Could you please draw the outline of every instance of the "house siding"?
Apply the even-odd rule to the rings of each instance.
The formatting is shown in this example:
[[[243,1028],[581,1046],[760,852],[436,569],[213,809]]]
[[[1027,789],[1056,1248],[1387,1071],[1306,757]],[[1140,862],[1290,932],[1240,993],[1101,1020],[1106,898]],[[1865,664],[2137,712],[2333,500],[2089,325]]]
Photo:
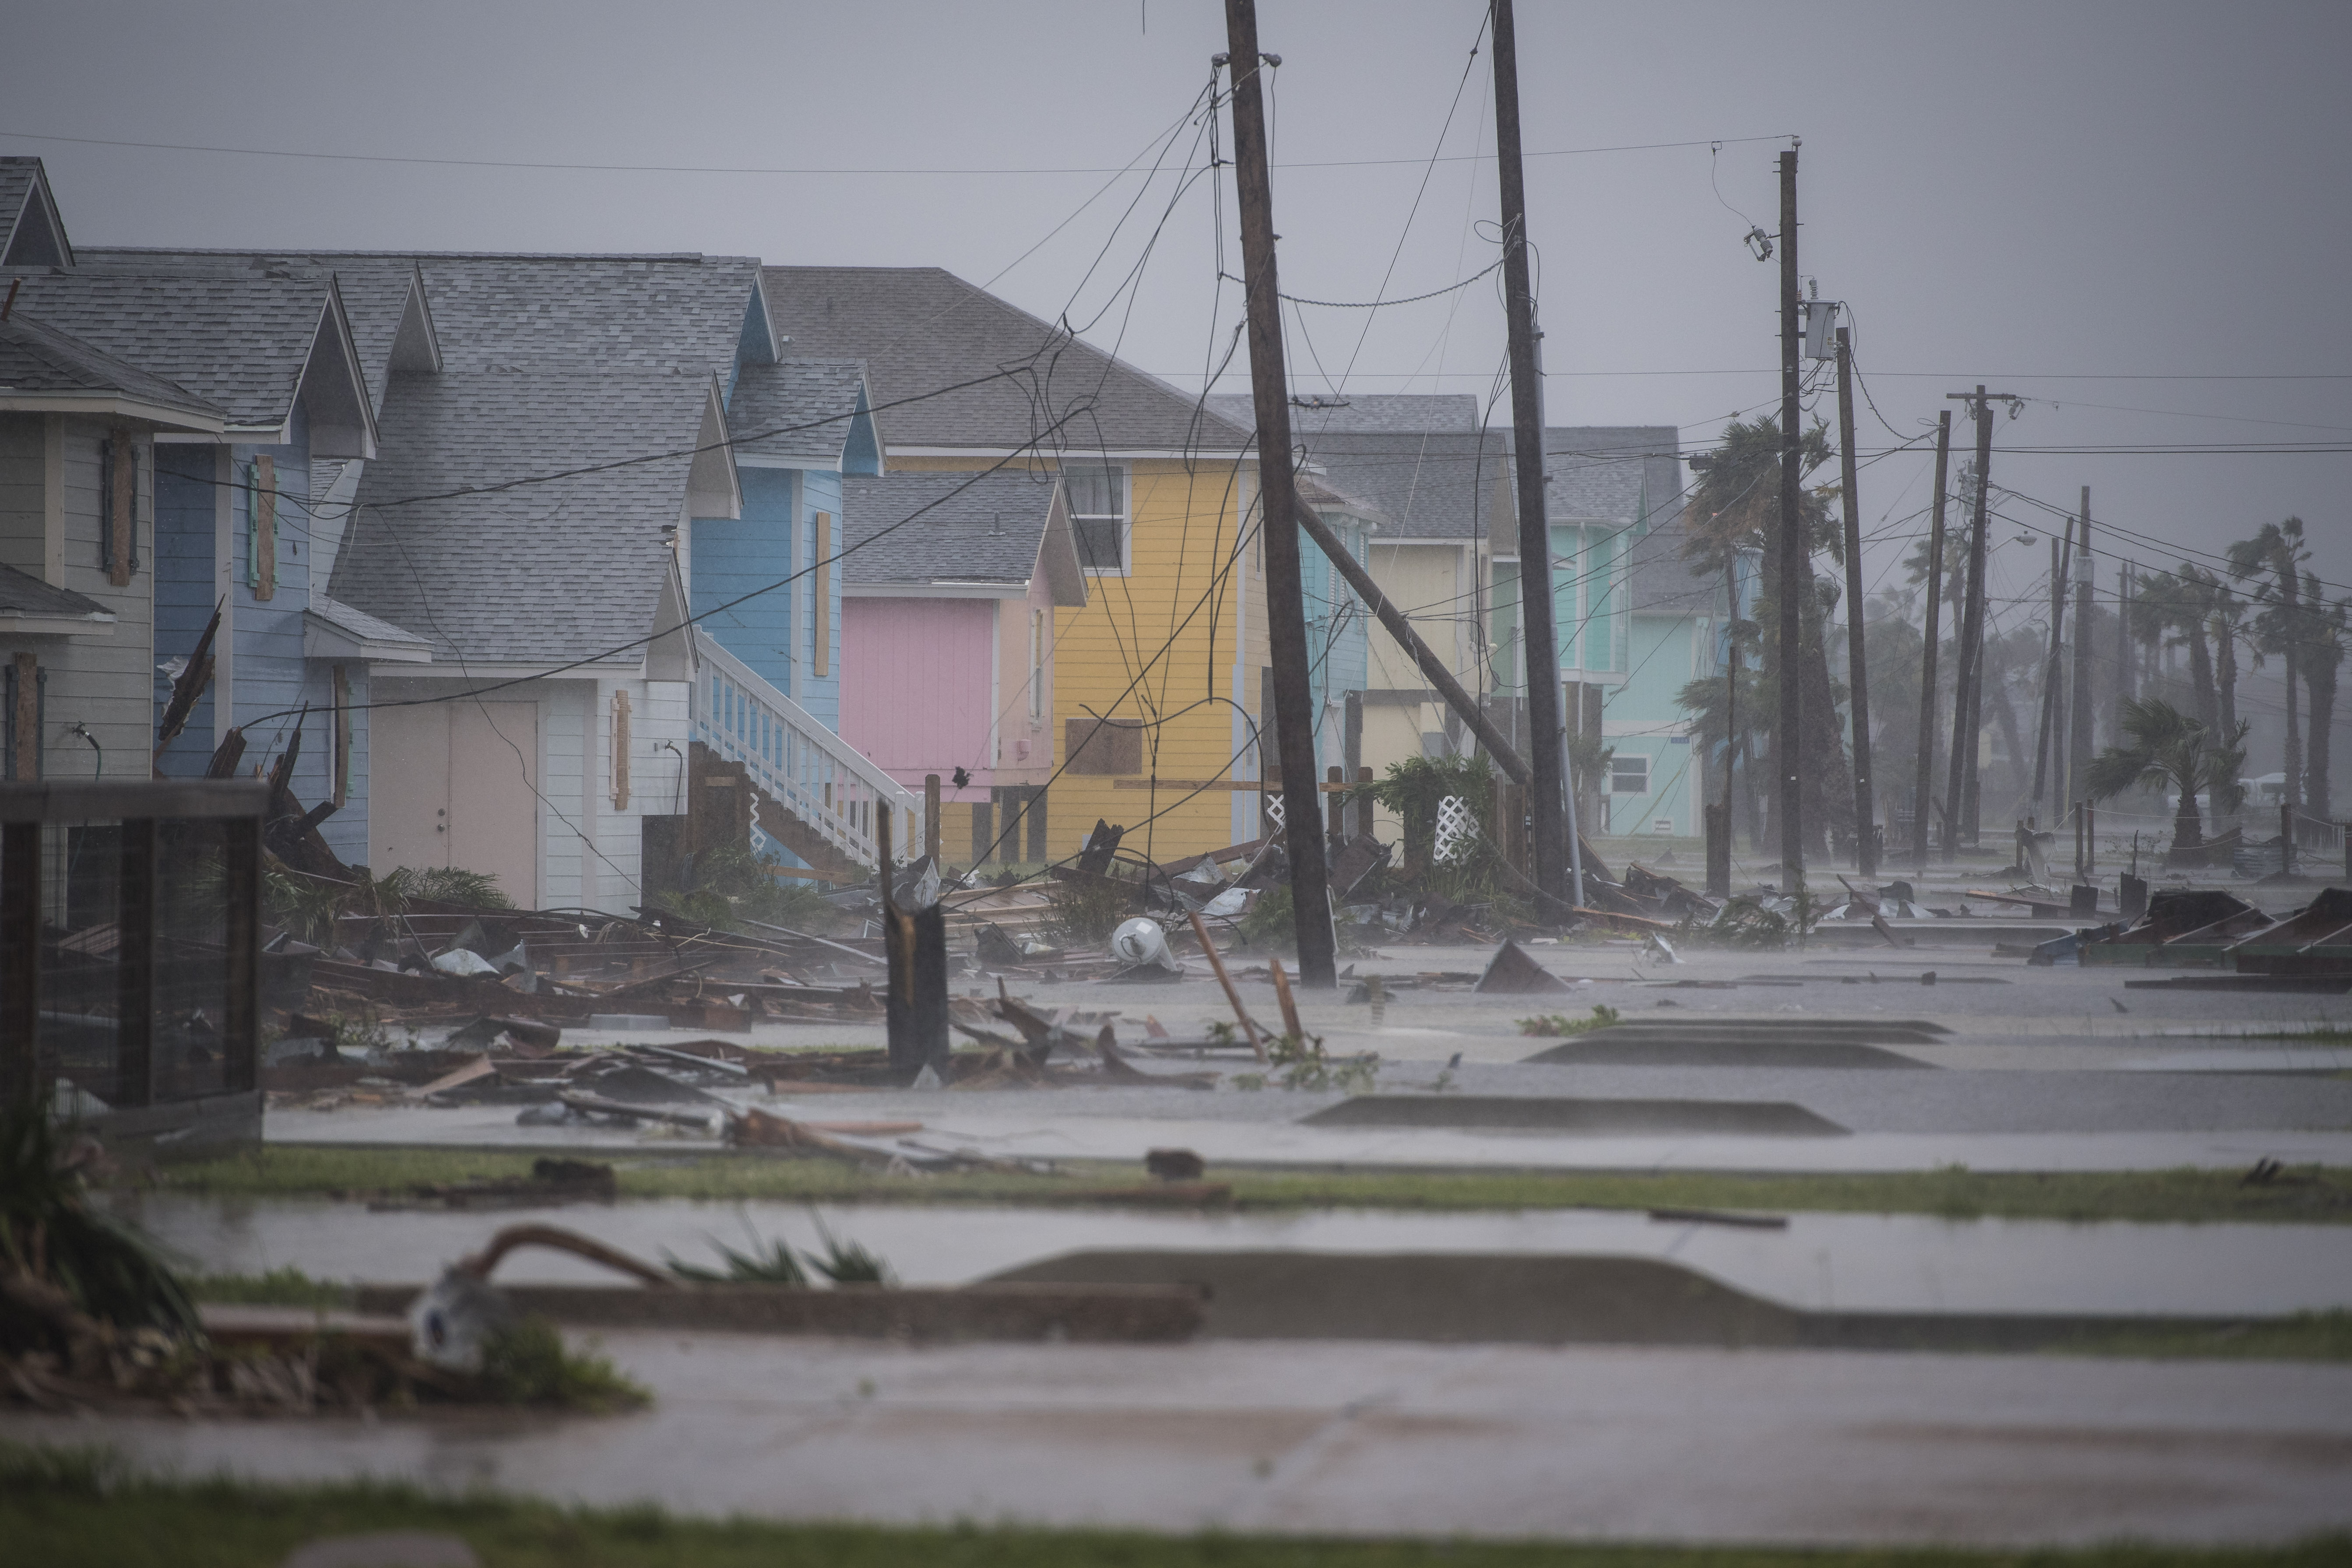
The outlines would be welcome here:
[[[1228,574],[1244,496],[1233,461],[1146,459],[1131,462],[1129,573],[1090,577],[1088,605],[1055,610],[1053,723],[1047,738],[1055,764],[1061,763],[1066,720],[1091,717],[1142,720],[1148,724],[1141,779],[1190,780],[1255,777],[1257,769],[1229,700],[1257,721],[1258,670],[1264,660],[1264,565],[1255,543]],[[1236,822],[1255,819],[1255,796],[1218,790],[1118,788],[1112,776],[1065,773],[1046,791],[1049,855],[1075,853],[1097,818],[1136,828],[1134,847],[1162,859],[1232,843]],[[970,471],[992,465],[994,458],[892,458],[892,470]],[[1237,668],[1234,634],[1237,618],[1245,628]]]
[[[738,520],[695,519],[691,526],[691,607],[700,629],[782,691],[793,693],[795,605],[807,594],[804,584],[760,594],[793,574],[793,506],[797,470],[748,467],[740,471],[743,515]],[[753,593],[759,595],[740,604],[730,603]]]
[[[998,600],[958,598],[898,599],[860,596],[844,602],[841,735],[903,786],[920,792],[927,773],[949,778],[958,765],[973,770],[977,799],[993,780],[991,749],[992,687],[996,658]],[[1020,601],[1009,601],[1006,607],[1020,613]]]
[[[115,586],[100,563],[100,444],[111,435],[111,422],[61,415],[0,416],[0,536],[8,540],[8,563],[98,602],[117,618],[105,635],[83,637],[0,635],[0,663],[23,651],[34,654],[46,676],[41,769],[46,777],[150,778],[152,728],[147,696],[154,658],[152,626],[154,584],[152,443],[142,435],[133,441],[139,470],[135,520],[137,566],[127,585]],[[52,474],[58,479],[63,527],[59,557],[47,574],[48,485]],[[89,740],[73,732],[77,723],[88,731]]]

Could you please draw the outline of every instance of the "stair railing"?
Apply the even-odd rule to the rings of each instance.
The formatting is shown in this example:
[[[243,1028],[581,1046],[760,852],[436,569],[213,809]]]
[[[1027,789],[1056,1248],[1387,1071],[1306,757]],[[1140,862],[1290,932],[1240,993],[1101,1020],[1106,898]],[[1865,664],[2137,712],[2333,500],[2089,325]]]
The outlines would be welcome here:
[[[874,808],[879,804],[894,810],[893,843],[920,845],[923,841],[923,798],[903,787],[797,703],[709,637],[693,638],[695,671],[689,707],[691,736],[727,759],[743,763],[752,782],[845,854],[864,866],[877,864]]]

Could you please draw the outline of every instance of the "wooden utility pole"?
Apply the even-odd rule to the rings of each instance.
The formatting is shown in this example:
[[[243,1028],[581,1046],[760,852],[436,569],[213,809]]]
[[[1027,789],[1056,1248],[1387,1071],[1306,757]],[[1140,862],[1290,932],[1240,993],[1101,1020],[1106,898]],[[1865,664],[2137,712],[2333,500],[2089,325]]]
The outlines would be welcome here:
[[[1779,784],[1777,804],[1785,890],[1792,893],[1803,887],[1804,863],[1801,776],[1801,671],[1802,668],[1801,605],[1810,587],[1799,471],[1801,403],[1797,193],[1797,150],[1793,147],[1780,156],[1780,215],[1779,243],[1781,261],[1780,313],[1782,393],[1780,417],[1779,624],[1774,675],[1778,690],[1778,717],[1772,755]]]
[[[1738,569],[1738,554],[1735,550],[1727,566],[1727,614],[1725,631],[1727,657],[1725,675],[1726,749],[1721,802],[1708,851],[1707,890],[1710,897],[1724,898],[1729,895],[1734,805],[1735,772],[1738,747],[1738,689],[1741,663],[1736,631],[1739,619]]]
[[[1841,421],[1841,483],[1843,494],[1855,825],[1858,871],[1864,878],[1874,878],[1878,868],[1878,841],[1874,822],[1872,738],[1870,732],[1860,522],[1857,492],[1857,466],[1849,328],[1840,324],[1835,330],[1839,409]]]
[[[1511,0],[1491,0],[1499,195],[1511,384],[1519,550],[1520,618],[1525,637],[1528,716],[1530,856],[1534,881],[1545,894],[1582,903],[1580,856],[1563,818],[1569,805],[1561,686],[1553,601],[1545,486],[1541,369],[1527,240],[1514,16]],[[1571,888],[1561,873],[1571,857],[1579,859]]]
[[[2062,673],[2063,632],[2067,584],[2066,574],[2071,564],[2073,521],[2069,520],[2063,538],[2051,540],[2050,587],[2051,595],[2051,624],[2048,651],[2043,670],[2038,716],[2032,795],[2037,811],[2043,798],[2053,738],[2063,723],[2058,705],[2058,689]]]
[[[2136,688],[2132,628],[2133,601],[2136,586],[2133,564],[2126,561],[2118,564],[2116,670],[2116,698],[2111,728],[2111,743],[2119,747],[2126,743],[2122,727],[2125,705],[2136,696]]]
[[[1937,689],[1939,619],[1946,531],[1946,510],[1950,430],[1950,410],[1939,414],[1927,586],[1927,599],[1916,784],[1915,859],[1923,874],[1929,860]],[[1944,840],[1947,850],[1954,846],[1948,827]]]
[[[1979,826],[1977,771],[1977,739],[1980,730],[1983,641],[1986,617],[1985,578],[1989,543],[1989,475],[1991,430],[1991,402],[2012,395],[1988,395],[1980,384],[1974,392],[1948,395],[1948,398],[1969,403],[1976,423],[1976,466],[1974,508],[1956,679],[1955,730],[1950,763],[1948,810],[1956,837],[1963,835],[1972,847],[1978,840]]]
[[[1255,0],[1226,0],[1235,184],[1242,240],[1253,392],[1257,428],[1259,488],[1276,725],[1299,980],[1307,987],[1328,988],[1336,985],[1336,960],[1314,743],[1315,727],[1300,572],[1293,450],[1284,358]]]
[[[2093,633],[2093,561],[2090,545],[2089,486],[2081,489],[2080,511],[2076,528],[2075,605],[2070,736],[2067,753],[2066,786],[2061,799],[2080,800],[2087,795],[2087,776],[2094,752],[2091,637]]]

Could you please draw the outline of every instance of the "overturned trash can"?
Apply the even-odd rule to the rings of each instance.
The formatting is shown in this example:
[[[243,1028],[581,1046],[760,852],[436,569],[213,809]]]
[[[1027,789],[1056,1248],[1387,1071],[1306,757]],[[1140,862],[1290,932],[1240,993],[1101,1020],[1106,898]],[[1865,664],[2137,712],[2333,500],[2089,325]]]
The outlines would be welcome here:
[[[114,1152],[142,1157],[260,1136],[261,1104],[256,1076],[259,963],[259,864],[268,785],[258,781],[85,781],[0,784],[0,1100],[49,1100],[59,1120],[100,1136]]]

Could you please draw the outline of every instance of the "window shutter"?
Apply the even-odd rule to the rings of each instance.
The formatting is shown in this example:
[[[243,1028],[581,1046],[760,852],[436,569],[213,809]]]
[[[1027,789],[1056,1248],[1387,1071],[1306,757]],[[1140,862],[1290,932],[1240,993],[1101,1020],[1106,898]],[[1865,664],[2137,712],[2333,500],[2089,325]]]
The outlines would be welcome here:
[[[626,810],[631,797],[630,763],[631,744],[631,704],[626,689],[615,689],[612,695],[611,773],[612,779],[611,798],[614,810]]]
[[[117,427],[101,445],[100,479],[100,564],[112,586],[126,586],[136,570],[137,446],[130,429]]]
[[[333,710],[332,802],[339,809],[348,804],[352,743],[352,721],[348,669],[343,664],[331,666],[331,689]]]
[[[247,581],[257,601],[272,600],[278,583],[276,505],[277,500],[273,458],[264,455],[254,458],[249,468],[250,477],[247,538]]]
[[[818,678],[827,677],[830,668],[831,599],[833,579],[831,513],[821,511],[814,514],[814,553],[813,634],[813,670]]]
[[[45,730],[46,671],[37,666],[35,654],[22,652],[15,654],[5,671],[5,775],[15,781],[32,781],[43,776],[41,737]]]

